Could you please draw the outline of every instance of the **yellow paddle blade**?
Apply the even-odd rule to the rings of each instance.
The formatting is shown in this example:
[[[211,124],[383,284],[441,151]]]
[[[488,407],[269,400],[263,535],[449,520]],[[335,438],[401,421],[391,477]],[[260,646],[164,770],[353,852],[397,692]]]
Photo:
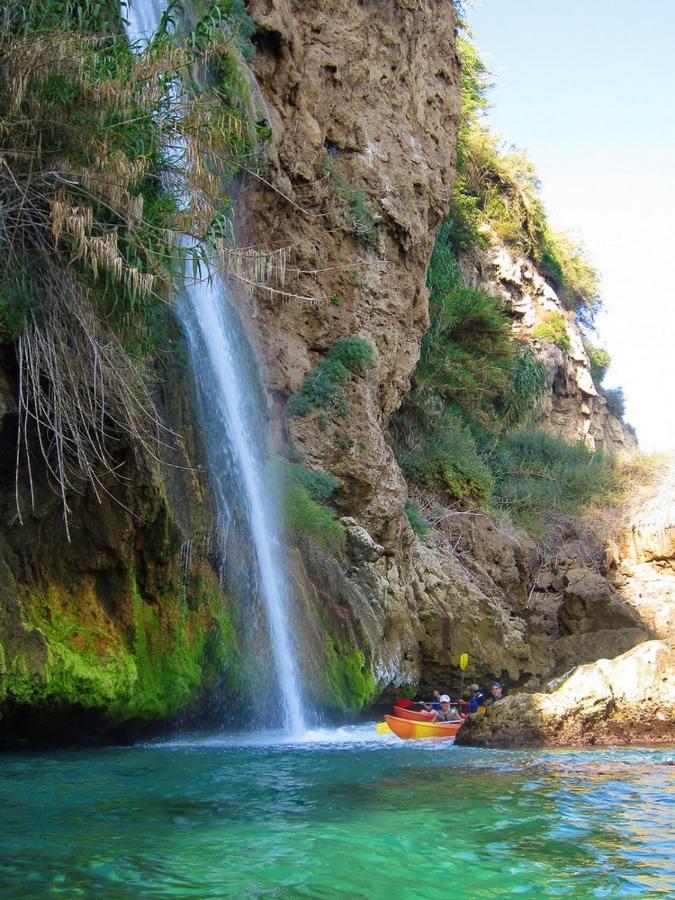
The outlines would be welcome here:
[[[459,666],[462,671],[466,670],[469,660],[469,654],[465,652],[460,655],[459,660]]]
[[[375,729],[378,734],[387,734],[392,733],[388,723],[384,722],[380,722],[376,724]]]

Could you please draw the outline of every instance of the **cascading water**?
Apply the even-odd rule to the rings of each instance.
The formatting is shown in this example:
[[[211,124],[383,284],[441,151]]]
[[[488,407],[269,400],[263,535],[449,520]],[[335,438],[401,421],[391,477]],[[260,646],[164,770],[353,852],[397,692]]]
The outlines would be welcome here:
[[[197,385],[212,483],[216,494],[217,506],[223,530],[231,519],[233,503],[228,488],[233,482],[237,484],[241,497],[238,506],[246,518],[257,566],[260,592],[266,609],[270,639],[280,694],[282,699],[285,729],[296,737],[305,730],[296,667],[288,625],[288,592],[274,499],[266,485],[264,460],[265,426],[246,376],[245,353],[250,354],[230,298],[228,286],[213,271],[208,279],[186,286],[176,308],[187,338],[191,364]],[[127,34],[134,45],[150,39],[160,22],[165,5],[161,0],[140,0],[131,3],[127,13]],[[230,464],[234,477],[225,475],[222,466]]]

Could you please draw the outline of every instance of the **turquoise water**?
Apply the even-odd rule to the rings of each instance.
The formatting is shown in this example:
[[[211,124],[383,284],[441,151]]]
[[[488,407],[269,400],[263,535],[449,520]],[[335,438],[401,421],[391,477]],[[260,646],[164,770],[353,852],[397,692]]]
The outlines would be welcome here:
[[[253,738],[200,738],[129,748],[43,754],[17,754],[0,757],[0,896],[5,898],[57,896],[154,897],[404,898],[527,896],[601,897],[675,894],[675,768],[662,765],[672,749],[513,752],[476,750],[429,742],[405,743],[361,727],[314,733],[301,743],[264,743]]]

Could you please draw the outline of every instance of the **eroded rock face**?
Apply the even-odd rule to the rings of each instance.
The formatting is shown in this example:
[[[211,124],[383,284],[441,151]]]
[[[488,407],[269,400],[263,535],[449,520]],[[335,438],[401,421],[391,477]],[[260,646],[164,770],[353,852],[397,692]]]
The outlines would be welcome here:
[[[675,459],[665,460],[658,476],[637,495],[629,515],[629,524],[622,534],[618,545],[614,547],[616,563],[613,568],[614,581],[622,597],[638,614],[653,636],[675,645]]]
[[[491,705],[485,715],[472,716],[460,733],[456,742],[482,746],[579,745],[621,743],[671,742],[675,740],[675,653],[665,642],[647,641],[612,660],[604,659],[580,667],[558,687],[549,693],[517,694]]]
[[[419,685],[424,692],[439,686],[460,688],[459,653],[470,650],[474,677],[494,677],[494,673],[516,681],[533,663],[525,638],[526,621],[509,607],[493,581],[480,586],[465,568],[462,559],[451,552],[441,535],[424,541],[413,540],[405,554],[393,556],[352,518],[344,518],[347,563],[342,565],[324,558],[309,558],[305,547],[304,593],[313,595],[303,618],[318,616],[333,623],[330,630],[363,649],[379,693],[391,694],[405,687]],[[539,674],[550,670],[547,665]]]
[[[469,282],[503,298],[507,308],[513,315],[513,329],[516,335],[532,345],[536,355],[547,366],[549,389],[544,395],[541,411],[543,426],[571,441],[583,440],[592,449],[605,449],[612,452],[635,447],[637,442],[634,432],[608,411],[606,401],[593,384],[590,364],[574,314],[566,310],[555,292],[527,259],[515,256],[495,239],[485,251],[463,261],[463,269]],[[568,349],[562,349],[554,344],[534,338],[533,333],[552,314],[563,317],[568,344]]]
[[[453,181],[459,95],[454,9],[446,0],[394,0],[388,3],[348,0],[253,0],[248,7],[257,24],[257,52],[253,65],[274,133],[275,157],[266,177],[283,195],[252,179],[247,191],[246,242],[265,248],[293,247],[285,288],[293,294],[313,298],[313,302],[257,296],[249,304],[250,324],[260,344],[270,387],[285,397],[299,389],[303,379],[337,339],[360,334],[376,348],[377,366],[351,381],[346,394],[347,416],[315,414],[289,422],[290,435],[309,465],[324,468],[341,479],[337,501],[346,514],[355,515],[390,552],[396,549],[406,527],[402,515],[406,487],[383,435],[388,416],[398,405],[418,360],[420,340],[428,324],[426,274],[436,228],[446,212]]]
[[[270,248],[293,245],[285,288],[295,295],[315,298],[315,303],[257,295],[248,302],[249,325],[260,347],[269,383],[279,402],[300,388],[303,380],[338,338],[359,334],[376,349],[376,366],[352,377],[345,389],[345,416],[321,409],[286,423],[290,437],[309,467],[323,469],[340,479],[335,501],[347,518],[346,581],[331,575],[330,589],[369,656],[380,687],[458,679],[457,656],[471,649],[478,674],[539,681],[555,672],[559,661],[550,651],[550,639],[526,646],[528,603],[535,563],[535,545],[525,534],[502,536],[487,515],[456,521],[452,540],[414,540],[402,511],[407,489],[384,436],[387,420],[409,386],[428,319],[425,280],[437,226],[446,212],[452,183],[458,107],[458,78],[452,6],[444,2],[341,3],[256,0],[248,5],[257,23],[258,50],[253,66],[274,132],[275,155],[266,177],[285,197],[252,180],[247,187],[246,242]],[[530,265],[500,255],[487,275],[510,297],[516,319],[533,328],[548,309],[561,309],[556,296]],[[577,331],[571,354],[551,367],[551,383],[564,371],[573,384],[570,403],[590,398],[600,406]],[[575,424],[563,432],[590,434],[590,417],[576,411]]]

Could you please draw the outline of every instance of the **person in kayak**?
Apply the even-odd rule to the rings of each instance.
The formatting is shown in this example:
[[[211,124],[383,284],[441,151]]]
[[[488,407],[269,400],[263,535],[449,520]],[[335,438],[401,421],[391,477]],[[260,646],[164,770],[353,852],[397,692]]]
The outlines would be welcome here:
[[[468,712],[471,713],[476,713],[480,707],[485,706],[486,698],[482,692],[478,684],[472,684],[469,688],[471,695]]]
[[[490,690],[491,696],[485,700],[485,705],[491,704],[500,700],[504,697],[502,685],[496,681],[491,684],[491,688]]]
[[[433,700],[428,702],[424,701],[422,703],[422,709],[429,711],[439,712],[441,708],[440,704],[441,700],[441,694],[439,690],[435,689],[432,694]]]
[[[440,724],[452,722],[461,722],[462,720],[457,711],[456,707],[451,707],[450,697],[447,695],[441,695],[439,699],[440,705],[440,712],[437,712],[433,721],[433,724]]]

